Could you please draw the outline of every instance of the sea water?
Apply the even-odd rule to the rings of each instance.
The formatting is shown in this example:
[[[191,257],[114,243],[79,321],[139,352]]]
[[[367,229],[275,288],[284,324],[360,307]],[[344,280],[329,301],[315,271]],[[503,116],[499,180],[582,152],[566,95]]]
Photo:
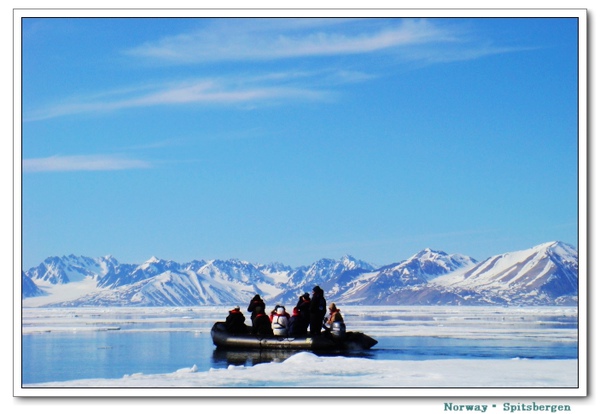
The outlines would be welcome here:
[[[210,329],[215,320],[223,320],[227,314],[227,307],[187,307],[181,308],[23,308],[20,361],[22,384],[93,378],[121,378],[127,375],[170,373],[182,368],[196,366],[198,371],[207,371],[212,368],[225,368],[230,365],[250,365],[283,360],[292,354],[286,352],[230,351],[217,351],[210,338]],[[499,307],[342,307],[349,330],[365,332],[380,341],[372,350],[355,352],[346,355],[381,360],[486,359],[577,359],[578,324],[577,307],[561,307],[503,308]]]

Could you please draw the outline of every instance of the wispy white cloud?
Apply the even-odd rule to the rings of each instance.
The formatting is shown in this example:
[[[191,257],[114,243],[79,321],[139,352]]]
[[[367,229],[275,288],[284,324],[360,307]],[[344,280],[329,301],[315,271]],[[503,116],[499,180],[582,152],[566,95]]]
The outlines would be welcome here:
[[[456,27],[447,27],[434,20],[418,19],[215,19],[198,31],[168,37],[125,51],[128,56],[175,64],[199,64],[214,72],[220,68],[219,62],[254,62],[336,55],[363,55],[381,52],[393,52],[393,62],[404,61],[420,62],[425,65],[460,60],[469,60],[507,51],[467,39]],[[181,105],[226,105],[245,109],[259,106],[304,101],[317,101],[330,102],[341,85],[368,81],[381,76],[381,60],[368,60],[363,64],[359,58],[354,64],[341,67],[333,61],[305,64],[295,68],[281,67],[265,72],[263,67],[248,65],[221,72],[215,76],[178,82],[168,82],[109,90],[75,98],[41,108],[27,110],[24,114],[24,121],[35,121],[80,114],[100,114],[133,108]]]
[[[239,24],[225,24],[220,20],[206,28],[195,32],[166,37],[155,42],[150,42],[125,51],[127,55],[175,63],[207,63],[219,61],[271,60],[302,57],[365,54],[405,46],[421,44],[455,41],[455,35],[428,20],[401,19],[385,21],[381,24],[351,25],[356,21],[316,19],[285,20],[286,26],[279,20],[252,19],[243,21]]]
[[[198,80],[157,85],[150,92],[148,86],[142,87],[138,90],[130,89],[122,93],[109,93],[87,97],[81,97],[75,98],[68,102],[52,105],[32,111],[25,116],[25,121],[35,121],[54,118],[67,115],[93,113],[97,114],[131,108],[170,105],[209,104],[210,105],[253,104],[264,102],[273,102],[293,100],[313,100],[326,99],[330,92],[286,84],[253,84],[249,81],[245,85],[239,80]]]
[[[149,168],[152,166],[149,162],[142,160],[130,158],[122,156],[108,155],[77,155],[75,156],[54,156],[43,158],[36,158],[24,159],[22,165],[24,173],[55,172],[94,171],[108,171]]]
[[[142,106],[172,104],[203,103],[233,103],[250,102],[276,98],[282,98],[313,97],[318,96],[318,92],[314,91],[282,86],[270,86],[232,87],[214,82],[198,82],[169,88],[129,100],[122,101],[117,105],[124,106]]]

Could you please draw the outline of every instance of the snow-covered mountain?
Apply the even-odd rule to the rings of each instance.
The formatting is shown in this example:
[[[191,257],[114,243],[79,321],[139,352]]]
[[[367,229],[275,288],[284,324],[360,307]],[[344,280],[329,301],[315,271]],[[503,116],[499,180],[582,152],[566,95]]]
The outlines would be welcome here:
[[[304,293],[311,293],[312,287],[319,285],[326,293],[330,297],[334,298],[339,296],[340,292],[344,290],[346,285],[363,273],[374,270],[374,266],[366,262],[356,259],[350,255],[346,255],[339,260],[322,259],[307,267],[303,267],[293,270],[288,283],[283,292],[272,299],[278,303],[291,303],[295,304],[300,296]]]
[[[303,292],[311,292],[313,286],[320,285],[325,291],[327,299],[338,303],[367,305],[460,304],[571,304],[577,301],[578,273],[578,253],[573,247],[559,242],[551,242],[526,250],[492,257],[480,263],[467,256],[426,249],[403,261],[377,268],[370,264],[347,255],[338,260],[322,259],[309,266],[294,268],[278,263],[263,265],[237,260],[197,260],[182,264],[153,257],[140,265],[122,264],[110,256],[95,259],[75,256],[51,257],[38,266],[23,272],[23,306],[181,306],[238,304],[243,307],[258,292],[269,305],[279,303],[292,307]]]
[[[364,273],[349,284],[341,293],[339,301],[350,303],[365,304],[394,304],[389,298],[394,296],[399,290],[406,289],[410,290],[414,287],[423,287],[427,285],[428,281],[445,274],[474,265],[476,260],[467,256],[455,254],[449,255],[441,251],[437,251],[427,248],[402,262],[389,265],[368,273]],[[405,300],[398,303],[407,303]]]
[[[22,273],[22,297],[24,298],[40,296],[47,294],[35,284],[32,279],[23,272]]]
[[[465,271],[454,273],[434,279],[432,283],[446,291],[452,292],[462,296],[467,303],[475,297],[478,302],[485,301],[509,304],[513,303],[524,304],[543,304],[564,301],[571,303],[576,302],[578,291],[578,253],[572,246],[559,242],[549,242],[526,250],[494,256]]]
[[[59,257],[50,257],[45,260],[38,266],[27,271],[25,274],[38,284],[61,284],[80,281],[86,278],[90,278],[99,279],[112,273],[115,267],[119,266],[117,261],[111,256],[107,256],[95,259],[81,256],[70,255]]]

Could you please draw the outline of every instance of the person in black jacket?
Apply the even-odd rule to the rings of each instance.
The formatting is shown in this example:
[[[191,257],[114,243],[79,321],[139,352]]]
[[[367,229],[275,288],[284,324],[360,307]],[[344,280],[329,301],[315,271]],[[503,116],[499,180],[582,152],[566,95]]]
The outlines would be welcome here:
[[[251,312],[251,320],[253,321],[255,317],[256,313],[256,308],[261,306],[262,310],[266,309],[265,303],[257,293],[251,300],[247,310],[249,312]]]
[[[326,301],[324,297],[324,291],[318,286],[313,287],[313,294],[311,299],[309,308],[310,314],[310,332],[311,336],[319,335],[321,334],[321,330],[327,310]]]
[[[309,327],[310,317],[310,293],[304,293],[299,299],[296,305],[298,312],[298,322],[301,326],[297,330],[303,330],[305,334]]]
[[[271,326],[271,322],[268,316],[263,312],[263,308],[258,305],[255,309],[256,314],[253,320],[252,330],[252,334],[256,336],[264,337],[273,336],[273,331]]]
[[[247,327],[245,324],[245,317],[240,310],[240,306],[236,306],[234,309],[230,310],[225,322],[226,327],[228,332],[236,334],[243,334],[247,333]]]

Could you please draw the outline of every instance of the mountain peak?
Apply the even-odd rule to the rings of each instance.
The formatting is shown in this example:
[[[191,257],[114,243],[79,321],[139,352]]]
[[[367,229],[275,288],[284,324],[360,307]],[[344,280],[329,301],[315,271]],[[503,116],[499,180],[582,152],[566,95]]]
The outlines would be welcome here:
[[[429,261],[446,260],[446,258],[452,258],[453,255],[449,255],[445,252],[440,250],[435,250],[428,247],[422,250],[410,257],[407,261],[411,261],[415,260],[422,261]]]
[[[344,267],[348,268],[350,270],[359,269],[372,270],[375,268],[371,264],[361,260],[357,259],[351,255],[346,254],[340,260]]]
[[[414,257],[418,257],[439,256],[446,256],[448,255],[444,251],[431,249],[432,248],[427,247],[416,254]]]
[[[559,241],[555,241],[551,242],[543,243],[535,247],[534,248],[534,249],[541,250],[559,250],[571,252],[576,252],[576,249],[571,245],[567,243]]]
[[[140,265],[119,263],[111,256],[92,258],[73,255],[49,258],[40,265],[25,272],[23,283],[33,282],[49,292],[44,298],[45,304],[77,306],[106,305],[116,306],[141,305],[151,306],[210,305],[239,303],[258,293],[268,301],[294,304],[300,294],[316,284],[325,289],[328,299],[339,303],[369,305],[386,304],[498,304],[552,305],[577,303],[578,287],[578,255],[576,249],[566,243],[551,241],[525,250],[494,256],[479,264],[472,258],[458,254],[449,254],[428,247],[404,261],[375,269],[370,265],[348,254],[338,260],[322,259],[309,266],[293,268],[280,264],[260,265],[236,259],[227,260],[195,261],[183,265],[173,261],[160,259],[154,256]],[[67,303],[51,293],[54,285],[75,282],[96,280],[97,285],[87,284],[97,290]],[[33,286],[22,294],[34,296]]]
[[[347,254],[340,258],[339,262],[340,262],[346,266],[351,266],[360,265],[362,262],[354,257],[350,255]]]
[[[456,289],[461,288],[487,295],[493,291],[496,296],[504,295],[505,302],[520,301],[531,303],[555,300],[560,297],[576,297],[578,288],[578,252],[567,244],[560,242],[547,242],[525,250],[511,252],[493,256],[480,263],[461,274],[454,275],[434,280],[438,284]]]

